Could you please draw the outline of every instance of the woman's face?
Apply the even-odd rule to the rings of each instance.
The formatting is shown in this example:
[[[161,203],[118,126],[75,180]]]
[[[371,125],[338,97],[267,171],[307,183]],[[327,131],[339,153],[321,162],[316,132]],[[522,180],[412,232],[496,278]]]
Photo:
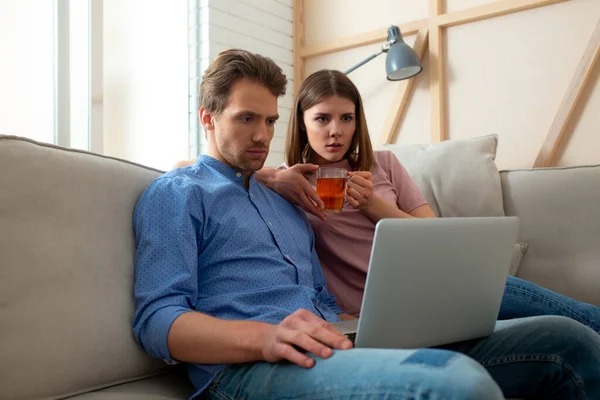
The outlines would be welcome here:
[[[319,165],[323,165],[337,162],[342,160],[349,148],[356,129],[356,123],[355,106],[354,102],[348,99],[337,96],[329,96],[319,103],[304,111],[303,119],[308,138],[309,144],[315,154],[315,159],[311,161]]]

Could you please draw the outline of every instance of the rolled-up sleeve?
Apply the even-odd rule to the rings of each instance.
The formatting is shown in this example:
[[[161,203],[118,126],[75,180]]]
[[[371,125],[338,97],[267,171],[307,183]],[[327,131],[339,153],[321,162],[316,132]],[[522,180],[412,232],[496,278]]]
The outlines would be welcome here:
[[[134,212],[133,221],[136,243],[135,268],[135,314],[133,324],[133,329],[136,339],[143,349],[153,357],[172,361],[167,340],[171,325],[182,314],[194,310],[198,291],[197,285],[198,241],[196,233],[200,219],[190,213],[190,201],[194,199],[193,188],[185,186],[179,177],[161,177],[152,183],[146,190],[140,199]]]

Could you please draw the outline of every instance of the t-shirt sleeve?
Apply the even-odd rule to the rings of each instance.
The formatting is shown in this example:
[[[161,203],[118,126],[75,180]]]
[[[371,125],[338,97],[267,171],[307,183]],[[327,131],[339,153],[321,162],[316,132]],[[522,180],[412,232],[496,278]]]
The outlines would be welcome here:
[[[401,211],[408,213],[421,206],[428,204],[422,195],[419,189],[408,173],[404,166],[399,161],[395,155],[390,151],[385,151],[380,153],[381,164],[391,181],[397,193],[397,205]]]

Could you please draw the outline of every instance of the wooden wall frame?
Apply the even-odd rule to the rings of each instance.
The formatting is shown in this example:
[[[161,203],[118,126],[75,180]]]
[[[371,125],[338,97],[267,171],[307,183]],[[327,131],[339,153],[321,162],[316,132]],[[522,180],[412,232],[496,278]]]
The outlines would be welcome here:
[[[444,10],[445,0],[429,0],[429,15],[427,19],[418,20],[398,25],[404,36],[416,34],[415,51],[423,53],[428,48],[429,52],[431,119],[431,141],[436,142],[448,139],[446,97],[447,84],[445,75],[444,38],[445,30],[450,27],[563,2],[570,0],[497,0],[487,4],[449,13]],[[588,82],[592,70],[599,57],[600,51],[600,20],[591,38],[535,162],[534,167],[552,166],[556,164],[568,137],[567,125]],[[318,44],[304,45],[304,0],[294,0],[294,83],[297,88],[304,75],[304,59],[336,52],[370,44],[386,41],[386,31],[382,29]],[[376,144],[391,143],[396,140],[398,130],[415,86],[414,82],[420,75],[400,83],[395,98],[391,105],[386,122]]]
[[[405,115],[411,97],[413,93],[416,79],[414,78],[399,81],[395,97],[389,109],[388,115],[386,119],[382,133],[379,136],[375,146],[377,149],[381,144],[394,143],[399,133],[398,129]],[[428,41],[429,31],[428,27],[422,27],[418,32],[413,48],[421,61],[428,46]]]
[[[548,167],[556,165],[557,162],[565,147],[572,132],[567,130],[568,126],[583,92],[587,84],[592,71],[600,55],[600,18],[586,47],[560,105],[556,115],[534,163],[533,167]]]
[[[429,25],[430,35],[429,52],[430,82],[430,106],[431,142],[436,143],[447,139],[446,118],[446,98],[445,93],[446,83],[444,71],[445,67],[444,62],[444,28],[437,23],[437,18],[444,13],[444,0],[429,0]]]

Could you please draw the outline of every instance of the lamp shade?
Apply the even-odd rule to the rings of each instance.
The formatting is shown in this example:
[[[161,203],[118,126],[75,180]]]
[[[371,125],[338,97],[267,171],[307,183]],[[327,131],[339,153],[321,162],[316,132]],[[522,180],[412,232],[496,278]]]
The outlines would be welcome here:
[[[396,41],[390,48],[387,53],[386,62],[386,67],[387,79],[393,81],[407,79],[416,75],[421,72],[422,68],[419,58],[413,49],[403,41],[403,39],[399,29],[397,26],[391,26],[388,30],[388,41],[395,39]]]

